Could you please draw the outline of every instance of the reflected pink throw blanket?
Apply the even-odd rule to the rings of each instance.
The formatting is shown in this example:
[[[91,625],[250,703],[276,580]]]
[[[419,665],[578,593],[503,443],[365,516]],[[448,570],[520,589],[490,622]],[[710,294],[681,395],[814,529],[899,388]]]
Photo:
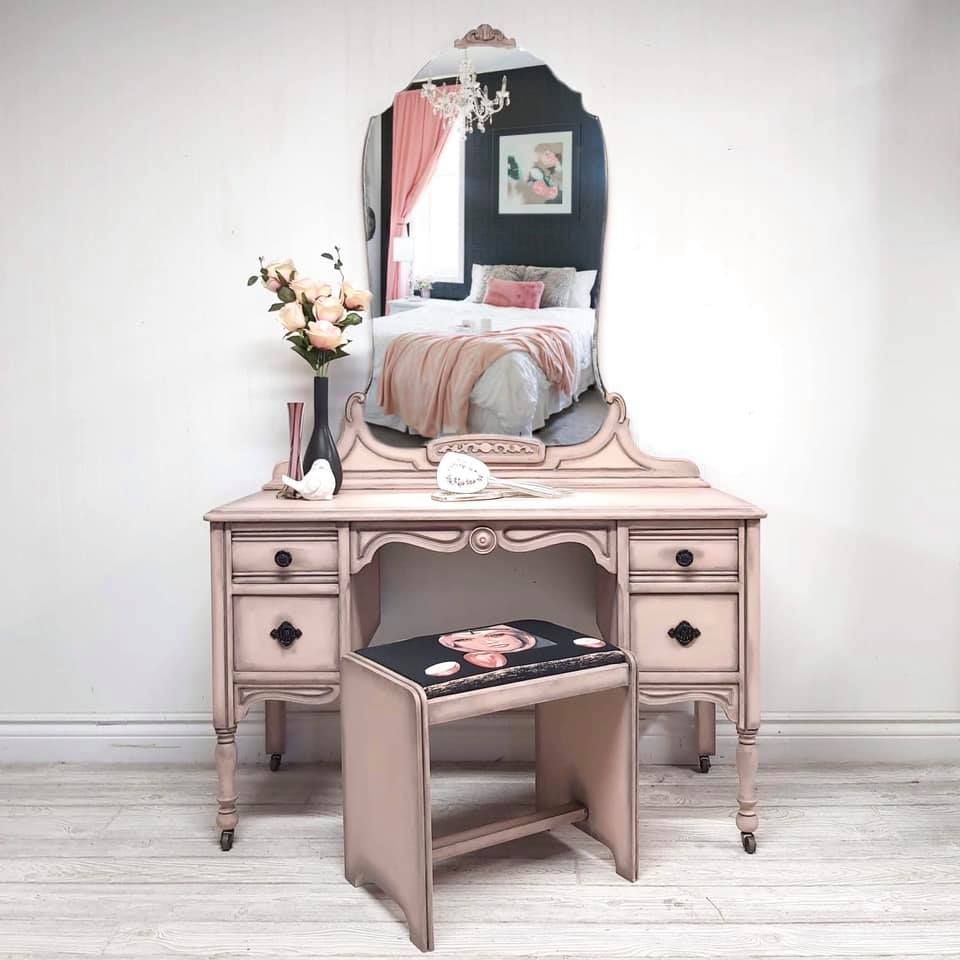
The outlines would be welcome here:
[[[467,433],[470,395],[476,382],[495,361],[509,352],[521,351],[529,354],[548,380],[565,393],[572,394],[576,384],[575,357],[573,335],[565,328],[553,324],[485,333],[447,334],[403,334],[394,339],[387,350],[378,389],[378,401],[385,413],[399,416],[416,433],[429,438],[441,435],[445,431]]]

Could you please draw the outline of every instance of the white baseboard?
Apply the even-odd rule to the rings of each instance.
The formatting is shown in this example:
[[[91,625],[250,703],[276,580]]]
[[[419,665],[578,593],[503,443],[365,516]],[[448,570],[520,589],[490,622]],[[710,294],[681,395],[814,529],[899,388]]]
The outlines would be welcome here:
[[[38,717],[0,715],[0,763],[46,762],[211,763],[214,739],[209,716],[191,713],[172,715],[120,716],[59,715]],[[783,764],[820,762],[909,763],[960,762],[960,713],[899,714],[801,713],[765,715],[759,741],[763,762]],[[439,726],[432,731],[433,758],[440,761],[528,761],[533,755],[533,713],[510,713]],[[695,751],[690,711],[674,710],[642,716],[641,758],[645,763],[692,763]],[[290,709],[288,716],[287,760],[304,762],[335,761],[339,754],[339,726],[337,713]],[[237,735],[241,762],[252,763],[263,759],[263,716],[258,714],[241,724]],[[736,742],[735,729],[724,719],[718,726],[716,763],[732,763]]]

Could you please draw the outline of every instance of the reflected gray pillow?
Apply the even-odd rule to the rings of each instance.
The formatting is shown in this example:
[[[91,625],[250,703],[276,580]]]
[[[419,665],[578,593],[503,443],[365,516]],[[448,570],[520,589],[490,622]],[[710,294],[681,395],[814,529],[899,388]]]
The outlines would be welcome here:
[[[525,266],[513,265],[473,265],[471,279],[471,289],[467,299],[469,302],[482,303],[485,298],[488,280],[493,278],[518,281],[524,279]]]
[[[576,269],[572,267],[556,268],[549,268],[530,266],[525,266],[522,280],[527,281],[540,281],[544,283],[544,289],[540,304],[541,308],[558,307],[569,307],[576,277]]]

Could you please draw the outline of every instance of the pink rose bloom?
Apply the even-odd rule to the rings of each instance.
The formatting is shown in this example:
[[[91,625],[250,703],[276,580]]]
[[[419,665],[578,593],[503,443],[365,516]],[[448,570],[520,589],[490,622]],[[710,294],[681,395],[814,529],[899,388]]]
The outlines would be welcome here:
[[[302,302],[306,300],[311,302],[330,297],[332,292],[330,285],[327,283],[321,283],[308,278],[297,278],[290,283],[290,287],[296,295],[298,300]]]
[[[285,304],[276,314],[280,322],[289,333],[306,327],[306,323],[301,305],[295,302]]]
[[[372,293],[365,290],[354,288],[348,282],[344,282],[342,288],[342,294],[346,308],[357,310],[368,310],[372,300]]]
[[[326,320],[317,320],[307,325],[306,332],[309,341],[315,348],[323,350],[335,350],[345,342],[345,335],[343,331],[332,323]]]
[[[329,296],[316,300],[313,306],[313,312],[317,321],[329,322],[331,324],[335,323],[343,317],[345,311],[340,299],[336,297]]]
[[[266,272],[267,276],[263,282],[265,287],[275,293],[282,284],[280,277],[288,282],[295,272],[295,265],[291,259],[284,259],[271,261],[263,264],[263,268]]]

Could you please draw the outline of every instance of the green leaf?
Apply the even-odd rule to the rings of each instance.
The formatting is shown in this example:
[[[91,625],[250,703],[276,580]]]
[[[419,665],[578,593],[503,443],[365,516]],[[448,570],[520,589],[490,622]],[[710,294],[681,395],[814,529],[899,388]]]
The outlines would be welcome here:
[[[277,292],[278,298],[285,303],[295,302],[296,298],[296,295],[289,286],[284,285],[279,288]]]
[[[346,315],[338,324],[341,328],[361,324],[362,322],[362,318],[359,314],[352,312]]]
[[[247,281],[247,286],[251,286],[257,283],[260,278],[256,275],[251,275]]]
[[[284,305],[283,303],[274,303],[268,308],[268,312],[274,312],[278,311],[282,309]]]
[[[291,349],[309,363],[313,366],[314,364],[314,359],[311,355],[312,352],[300,345],[292,342]]]

